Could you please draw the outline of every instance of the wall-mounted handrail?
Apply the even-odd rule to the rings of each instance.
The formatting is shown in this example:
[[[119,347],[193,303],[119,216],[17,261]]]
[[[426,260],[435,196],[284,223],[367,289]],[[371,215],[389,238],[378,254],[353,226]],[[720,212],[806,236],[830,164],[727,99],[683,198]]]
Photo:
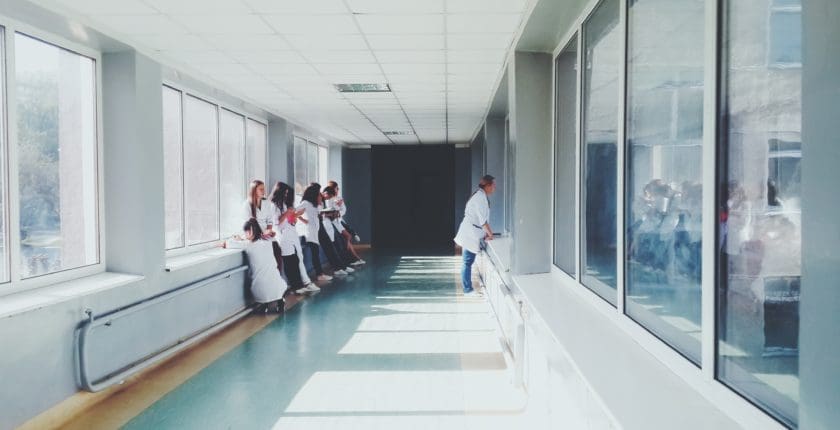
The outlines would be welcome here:
[[[240,311],[217,324],[190,335],[171,346],[135,361],[96,381],[91,381],[88,366],[88,360],[87,339],[92,329],[103,325],[110,326],[113,321],[135,313],[152,306],[159,304],[222,279],[227,279],[233,275],[247,270],[248,266],[244,265],[219,274],[175,289],[153,297],[139,301],[125,307],[97,315],[90,309],[86,309],[87,319],[80,329],[77,346],[78,350],[79,376],[81,388],[90,392],[97,392],[103,390],[156,363],[175,354],[215,333],[252,312],[250,308],[246,308]]]

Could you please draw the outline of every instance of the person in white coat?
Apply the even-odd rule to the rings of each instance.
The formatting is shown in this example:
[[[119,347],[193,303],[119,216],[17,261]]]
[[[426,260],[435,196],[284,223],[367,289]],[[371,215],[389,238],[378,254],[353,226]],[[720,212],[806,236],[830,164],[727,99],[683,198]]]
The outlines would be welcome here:
[[[471,268],[477,255],[481,249],[481,240],[493,240],[493,233],[489,224],[489,201],[488,197],[494,193],[496,187],[494,177],[486,174],[479,182],[479,188],[466,203],[465,214],[454,240],[462,249],[463,260],[462,277],[463,290],[465,295],[474,294],[472,282]]]
[[[344,246],[349,254],[351,267],[365,264],[365,262],[358,253],[352,243],[354,238],[358,241],[358,237],[346,223],[343,218],[347,212],[347,206],[346,202],[341,195],[337,181],[329,181],[328,184],[336,191],[336,196],[334,199],[334,206],[339,212],[339,217],[334,220],[335,227],[343,240],[344,244],[337,244],[337,247]]]
[[[258,222],[263,233],[267,237],[273,237],[275,233],[273,228],[274,220],[276,216],[273,205],[266,201],[265,196],[266,192],[264,183],[259,180],[253,180],[250,185],[248,196],[242,207],[242,220],[254,219]]]
[[[283,296],[287,288],[287,284],[280,275],[273,249],[273,239],[264,239],[262,230],[256,219],[249,219],[243,227],[245,239],[239,237],[226,241],[224,247],[234,249],[243,249],[248,257],[251,281],[251,291],[259,309],[282,312],[284,303]]]
[[[310,256],[318,281],[326,281],[333,280],[331,276],[325,274],[321,265],[320,258],[319,233],[321,221],[319,215],[319,209],[322,202],[322,198],[319,184],[311,184],[304,192],[301,202],[296,209],[303,212],[298,220],[297,229],[304,247],[310,251]]]
[[[278,218],[275,220],[277,234],[275,238],[280,245],[285,275],[290,286],[299,294],[320,291],[319,287],[315,286],[308,277],[303,260],[303,251],[295,227],[298,217],[303,213],[294,208],[294,196],[292,188],[283,182],[277,182],[271,194],[271,200]]]

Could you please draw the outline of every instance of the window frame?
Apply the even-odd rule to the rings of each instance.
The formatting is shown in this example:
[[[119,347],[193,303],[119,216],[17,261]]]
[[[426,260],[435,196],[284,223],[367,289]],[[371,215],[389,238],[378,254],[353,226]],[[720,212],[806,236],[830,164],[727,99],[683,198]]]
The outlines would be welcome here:
[[[104,208],[104,173],[102,100],[102,55],[99,51],[5,16],[0,14],[0,25],[3,29],[3,44],[2,91],[5,114],[2,119],[4,123],[4,138],[0,151],[5,151],[6,158],[3,162],[3,172],[5,200],[4,211],[7,235],[7,259],[9,266],[9,280],[0,284],[0,296],[31,290],[102,273],[106,270],[106,252]],[[15,35],[19,33],[44,43],[89,59],[93,60],[94,98],[94,112],[95,164],[96,203],[95,214],[96,226],[97,262],[92,264],[57,271],[24,279],[21,277],[20,262],[20,218],[19,209],[20,195],[19,184],[17,106],[15,102],[17,93],[16,85],[17,79],[15,74],[16,58]]]
[[[615,307],[582,283],[582,230],[581,219],[582,197],[582,95],[585,45],[583,38],[583,25],[602,0],[590,0],[560,39],[551,54],[552,64],[552,128],[551,153],[553,160],[556,149],[556,59],[574,37],[578,40],[577,111],[575,154],[576,176],[575,201],[576,233],[575,238],[576,273],[572,276],[554,264],[554,248],[552,243],[550,272],[554,278],[569,281],[579,296],[713,404],[742,424],[746,423],[755,428],[786,428],[784,424],[763,408],[753,403],[716,378],[717,366],[717,279],[718,255],[716,248],[718,231],[717,218],[706,214],[715,214],[719,188],[716,184],[720,151],[717,145],[721,128],[720,80],[719,73],[724,62],[722,47],[725,22],[722,11],[726,0],[706,0],[704,47],[704,59],[702,180],[704,185],[703,199],[701,308],[702,322],[701,359],[699,367],[626,314],[624,308],[624,235],[625,204],[623,200],[625,183],[621,183],[618,192],[619,204],[617,208],[619,275],[617,292],[620,300]],[[623,148],[626,144],[627,56],[627,13],[630,0],[620,0],[620,28],[623,35],[620,92],[619,155],[618,178],[622,178],[628,170]],[[551,222],[551,238],[554,234],[554,223]],[[553,181],[555,167],[553,161],[551,169]],[[555,282],[556,289],[562,287]]]
[[[185,96],[190,96],[206,102],[214,106],[216,113],[216,147],[217,151],[216,164],[217,172],[216,191],[219,199],[216,210],[218,218],[217,227],[219,239],[188,245],[186,238],[186,211],[182,204],[181,212],[183,245],[165,250],[166,259],[215,248],[217,243],[224,237],[221,228],[221,177],[219,169],[220,163],[219,150],[221,146],[221,111],[225,110],[245,118],[244,142],[242,150],[247,152],[247,121],[250,119],[261,124],[266,127],[265,162],[268,174],[269,134],[268,120],[243,111],[181,83],[168,79],[162,79],[161,92],[165,86],[180,93],[181,111],[181,135],[180,146],[182,155],[180,173],[180,183],[181,201],[184,202],[184,188],[185,182],[183,153],[184,149],[184,104]],[[245,199],[249,178],[247,178],[248,166],[247,155],[243,160],[243,203]]]
[[[318,181],[323,181],[318,183],[323,187],[327,186],[325,182],[329,180],[329,169],[328,169],[330,157],[329,151],[330,149],[329,145],[320,143],[302,134],[295,133],[291,141],[292,157],[292,186],[299,178],[295,178],[296,172],[295,158],[297,155],[295,145],[295,140],[298,139],[304,142],[303,160],[304,168],[306,172],[306,177],[303,186],[304,190],[310,184],[313,176],[309,169],[309,151],[311,147],[315,146],[317,159],[317,171],[313,177]],[[326,152],[326,165],[322,166],[320,156],[322,150]],[[301,198],[301,195],[296,196]]]

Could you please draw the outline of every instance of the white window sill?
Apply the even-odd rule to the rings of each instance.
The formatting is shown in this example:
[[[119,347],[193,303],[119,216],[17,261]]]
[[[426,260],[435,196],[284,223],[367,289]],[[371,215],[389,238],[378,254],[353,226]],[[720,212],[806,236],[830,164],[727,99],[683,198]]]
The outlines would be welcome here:
[[[509,236],[503,236],[501,237],[497,237],[490,241],[486,242],[486,253],[492,261],[494,266],[499,270],[500,274],[506,278],[505,281],[508,282],[508,276],[511,270],[511,262],[510,260],[512,244],[512,238]]]
[[[0,300],[0,318],[5,318],[39,309],[75,298],[100,292],[106,290],[123,286],[143,280],[143,276],[109,272],[80,278],[6,296]]]
[[[638,327],[630,327],[633,323],[622,318],[616,311],[604,302],[604,310],[597,306],[599,299],[579,285],[571,278],[560,273],[548,273],[512,277],[530,311],[542,321],[553,337],[569,355],[581,375],[592,390],[621,425],[626,428],[673,428],[674,423],[686,423],[690,429],[714,428],[718,429],[739,428],[738,424],[701,393],[708,382],[699,380],[699,369],[691,369],[687,361],[675,364],[687,372],[693,372],[698,379],[690,383],[644,347],[634,331],[644,330]]]
[[[232,255],[240,254],[244,251],[237,249],[226,249],[216,247],[191,253],[167,258],[165,270],[168,272],[172,272],[188,268],[220,258]]]

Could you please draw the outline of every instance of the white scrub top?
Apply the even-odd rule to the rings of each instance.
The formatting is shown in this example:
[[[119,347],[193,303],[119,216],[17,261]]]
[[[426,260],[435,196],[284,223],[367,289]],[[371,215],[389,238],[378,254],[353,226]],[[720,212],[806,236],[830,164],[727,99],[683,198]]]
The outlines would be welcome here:
[[[299,243],[298,235],[295,227],[284,217],[281,221],[280,218],[286,210],[285,204],[284,206],[279,208],[275,206],[275,213],[277,218],[275,222],[277,234],[275,238],[280,245],[283,257],[295,254],[296,249],[295,245]]]
[[[489,222],[490,211],[488,198],[483,190],[479,189],[468,201],[466,205],[464,218],[461,223],[454,241],[463,248],[477,254],[480,250],[480,242],[485,236],[483,225]]]
[[[298,234],[305,237],[307,242],[312,243],[318,243],[318,233],[320,226],[319,209],[307,201],[302,201],[297,210],[304,209],[303,217],[308,221],[308,224],[298,220],[297,227]]]
[[[256,218],[262,230],[266,230],[268,224],[276,224],[276,219],[275,208],[274,204],[267,200],[263,199],[259,208],[256,208]],[[243,205],[242,213],[243,217],[243,223],[252,218],[252,212],[250,200],[246,200]]]
[[[269,303],[282,298],[287,286],[278,269],[273,249],[272,240],[260,239],[256,241],[227,240],[227,247],[233,249],[243,249],[247,255],[250,270],[251,282],[251,290],[256,302],[261,303]]]

